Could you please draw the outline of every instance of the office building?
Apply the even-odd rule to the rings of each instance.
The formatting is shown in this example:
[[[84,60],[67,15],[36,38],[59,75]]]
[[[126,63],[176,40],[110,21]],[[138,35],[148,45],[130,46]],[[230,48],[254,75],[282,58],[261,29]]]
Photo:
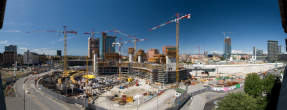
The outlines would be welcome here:
[[[15,45],[11,45],[3,47],[5,48],[3,55],[3,66],[4,66],[8,67],[11,66],[16,63],[17,55],[17,46]]]
[[[268,40],[267,43],[267,51],[268,51],[267,55],[267,59],[268,61],[273,62],[277,60],[278,58],[279,52],[278,41]]]
[[[252,56],[252,60],[256,60],[256,47],[254,45],[253,49],[253,51],[252,54],[253,52]]]
[[[88,40],[88,57],[91,58],[92,58],[92,57],[94,53],[97,57],[98,59],[100,54],[100,52],[99,54],[100,44],[99,45],[100,41],[99,38],[89,37]]]
[[[102,55],[103,59],[107,59],[111,58],[113,59],[117,57],[119,57],[115,52],[115,46],[113,46],[113,42],[115,42],[116,36],[109,36],[105,33],[102,33]]]
[[[61,50],[57,50],[57,56],[62,56],[62,51]]]
[[[5,46],[5,52],[16,52],[17,54],[17,46],[15,45],[8,45],[10,46]]]
[[[26,51],[28,52],[24,52],[23,59],[23,63],[27,65],[39,64],[40,58],[39,60],[39,55],[37,53],[31,52],[28,50]]]
[[[223,55],[225,60],[229,60],[231,56],[231,38],[230,37],[226,37],[224,40],[224,54]]]

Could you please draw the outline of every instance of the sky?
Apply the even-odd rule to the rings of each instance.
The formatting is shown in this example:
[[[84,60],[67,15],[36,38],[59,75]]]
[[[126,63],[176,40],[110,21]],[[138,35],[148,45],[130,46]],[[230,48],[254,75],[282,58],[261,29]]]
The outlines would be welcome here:
[[[99,32],[116,29],[136,37],[147,39],[137,44],[137,49],[142,49],[146,50],[152,48],[156,48],[161,51],[163,46],[170,45],[175,46],[176,40],[175,36],[176,24],[172,23],[153,31],[149,31],[150,28],[159,25],[175,18],[178,12],[180,15],[191,14],[191,19],[185,19],[180,21],[180,53],[193,54],[198,53],[198,47],[210,52],[217,52],[222,53],[224,40],[223,32],[233,32],[230,34],[231,40],[232,50],[238,52],[251,52],[253,46],[259,49],[263,49],[266,54],[267,48],[267,40],[276,40],[284,47],[284,39],[286,35],[282,29],[279,9],[277,0],[82,0],[84,1],[76,0],[8,0],[6,10],[3,29],[0,32],[0,52],[3,52],[5,45],[13,44],[18,46],[19,54],[27,50],[52,55],[56,55],[56,50],[63,50],[64,45],[63,38],[63,34],[57,33],[45,32],[48,30],[62,31],[64,25],[68,26],[67,30],[74,30],[78,32],[78,35],[68,34],[68,55],[87,55],[88,37],[82,33],[92,31]],[[127,44],[123,46],[122,53],[127,53],[129,47],[133,46],[133,44]],[[132,39],[112,33],[107,34],[120,36],[124,42]],[[96,37],[101,37],[101,34],[96,34]]]

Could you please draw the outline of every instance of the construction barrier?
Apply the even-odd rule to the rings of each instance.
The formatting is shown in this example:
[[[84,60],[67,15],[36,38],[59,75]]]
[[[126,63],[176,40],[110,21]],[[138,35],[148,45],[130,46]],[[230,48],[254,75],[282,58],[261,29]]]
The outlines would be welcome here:
[[[232,86],[226,87],[211,87],[211,90],[218,92],[225,92],[236,89],[236,88],[240,88],[244,85],[242,82],[241,84],[237,84]]]

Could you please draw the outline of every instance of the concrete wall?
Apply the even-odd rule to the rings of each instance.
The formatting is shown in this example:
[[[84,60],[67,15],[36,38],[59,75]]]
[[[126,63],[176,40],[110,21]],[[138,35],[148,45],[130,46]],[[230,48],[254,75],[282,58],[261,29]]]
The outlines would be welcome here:
[[[218,73],[230,74],[239,73],[249,73],[260,72],[264,72],[270,69],[284,66],[283,63],[267,63],[263,64],[238,64],[222,65],[184,65],[185,68],[191,69],[195,67],[203,68],[205,69],[209,69],[214,68],[215,70],[215,72],[211,72],[211,74]]]

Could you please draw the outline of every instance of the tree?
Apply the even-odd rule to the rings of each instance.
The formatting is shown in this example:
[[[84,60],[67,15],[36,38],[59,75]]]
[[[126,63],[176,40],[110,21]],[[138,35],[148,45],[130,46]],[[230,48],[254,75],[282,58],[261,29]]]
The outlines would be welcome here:
[[[276,79],[276,77],[274,75],[270,74],[268,74],[268,76],[267,74],[263,80],[263,89],[265,93],[266,94],[270,94],[272,89],[274,86]]]
[[[251,96],[247,94],[243,93],[233,93],[231,94],[230,94],[226,96],[218,103],[219,105],[217,109],[218,110],[257,110],[261,108],[259,107],[258,106],[258,102],[256,98],[254,98]]]
[[[245,93],[246,93],[254,97],[262,96],[263,88],[263,84],[261,80],[257,74],[255,73],[251,73],[253,74],[248,74],[245,80],[244,86],[245,85],[244,89]]]

